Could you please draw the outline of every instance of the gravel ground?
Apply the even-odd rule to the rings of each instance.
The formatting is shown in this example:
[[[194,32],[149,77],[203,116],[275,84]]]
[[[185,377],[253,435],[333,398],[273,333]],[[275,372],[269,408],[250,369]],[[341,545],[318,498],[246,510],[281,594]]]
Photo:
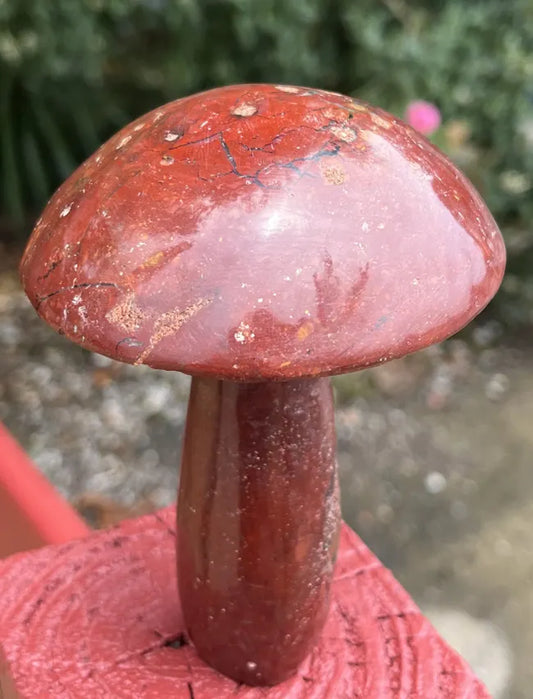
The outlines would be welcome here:
[[[393,571],[439,628],[485,678],[495,698],[530,699],[533,675],[530,658],[533,651],[533,440],[533,361],[530,344],[522,338],[520,347],[503,347],[500,326],[486,320],[464,337],[381,367],[336,379],[337,420],[344,517]],[[123,365],[79,349],[47,328],[37,317],[19,288],[10,252],[0,250],[0,354],[0,417],[55,486],[95,525],[106,525],[129,514],[141,513],[174,501],[177,484],[177,467],[189,382],[185,375]]]

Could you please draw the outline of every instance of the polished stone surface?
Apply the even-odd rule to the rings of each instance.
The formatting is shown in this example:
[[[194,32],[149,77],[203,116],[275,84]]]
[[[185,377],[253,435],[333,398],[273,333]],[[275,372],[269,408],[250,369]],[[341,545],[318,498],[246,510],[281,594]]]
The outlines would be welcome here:
[[[25,288],[39,314],[57,329],[85,347],[124,361],[238,380],[278,379],[343,372],[386,361],[440,340],[461,328],[487,304],[501,282],[505,259],[502,239],[490,214],[468,180],[427,140],[387,113],[350,98],[319,90],[273,85],[228,86],[176,101],[144,116],[123,129],[86,161],[56,193],[36,226],[21,267]]]
[[[194,377],[192,382],[181,469],[177,535],[178,580],[184,619],[188,634],[202,659],[226,675],[246,684],[276,684],[295,674],[298,666],[314,647],[327,617],[340,520],[332,393],[329,378],[299,379],[285,382],[241,383]]]

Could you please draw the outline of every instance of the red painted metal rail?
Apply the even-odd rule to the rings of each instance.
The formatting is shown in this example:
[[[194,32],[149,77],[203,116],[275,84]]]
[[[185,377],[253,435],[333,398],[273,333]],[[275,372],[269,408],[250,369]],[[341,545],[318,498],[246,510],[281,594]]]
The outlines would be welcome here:
[[[36,468],[28,457],[4,426],[0,422],[0,559],[15,552],[34,548],[47,544],[56,544],[87,535],[90,531],[82,520]]]
[[[0,686],[6,699],[52,697],[87,698],[138,697],[169,699],[246,698],[313,699],[486,699],[490,695],[464,662],[437,634],[398,582],[350,529],[344,525],[333,587],[331,611],[320,642],[293,679],[271,689],[240,687],[205,665],[185,639],[182,616],[177,597],[175,573],[175,511],[170,508],[66,544],[51,546],[0,561]]]

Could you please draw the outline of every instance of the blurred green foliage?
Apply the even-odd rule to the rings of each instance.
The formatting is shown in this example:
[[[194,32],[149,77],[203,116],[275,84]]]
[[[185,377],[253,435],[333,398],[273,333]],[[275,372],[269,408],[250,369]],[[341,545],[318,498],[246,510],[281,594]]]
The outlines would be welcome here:
[[[356,95],[401,115],[410,99],[434,101],[443,114],[444,126],[436,141],[453,156],[479,188],[505,232],[512,259],[507,298],[533,296],[533,83],[533,1],[525,0],[294,0],[0,0],[0,207],[2,224],[27,230],[27,222],[63,178],[106,137],[131,118],[167,100],[228,82],[281,82],[316,86]]]

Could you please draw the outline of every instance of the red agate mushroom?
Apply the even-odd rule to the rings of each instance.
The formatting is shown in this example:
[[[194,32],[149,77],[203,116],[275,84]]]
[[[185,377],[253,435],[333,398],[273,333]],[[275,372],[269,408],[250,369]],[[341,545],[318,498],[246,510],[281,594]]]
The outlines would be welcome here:
[[[221,88],[173,102],[129,124],[88,159],[55,194],[36,226],[20,266],[24,285],[38,313],[52,326],[86,348],[126,362],[185,372],[193,375],[183,454],[178,519],[180,592],[188,632],[201,657],[227,675],[249,684],[274,684],[291,675],[313,645],[326,617],[339,520],[332,396],[328,376],[378,364],[437,342],[459,330],[485,306],[500,285],[505,257],[502,239],[488,210],[466,178],[428,141],[393,116],[347,97],[319,90],[273,85],[246,85]]]

